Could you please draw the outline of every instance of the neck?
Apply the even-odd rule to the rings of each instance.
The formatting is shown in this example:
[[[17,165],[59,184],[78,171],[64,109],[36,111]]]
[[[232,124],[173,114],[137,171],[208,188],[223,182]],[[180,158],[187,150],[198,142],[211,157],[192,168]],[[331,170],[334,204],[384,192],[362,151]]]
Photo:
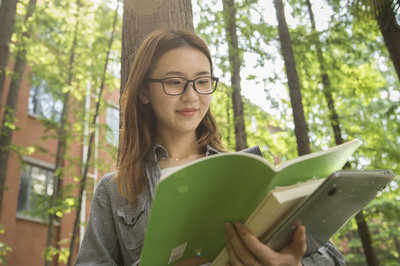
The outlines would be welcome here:
[[[162,135],[157,136],[156,139],[157,143],[161,144],[163,147],[167,149],[170,160],[174,160],[178,161],[189,157],[189,156],[202,153],[201,147],[198,146],[196,137],[195,132],[191,132],[186,134]]]

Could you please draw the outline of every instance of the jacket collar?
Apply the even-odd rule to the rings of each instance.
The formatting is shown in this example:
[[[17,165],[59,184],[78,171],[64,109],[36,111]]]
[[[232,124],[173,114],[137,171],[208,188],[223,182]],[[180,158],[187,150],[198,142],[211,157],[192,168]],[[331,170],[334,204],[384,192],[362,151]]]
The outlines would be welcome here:
[[[150,151],[146,157],[148,159],[156,162],[160,160],[159,159],[163,158],[167,158],[169,157],[168,152],[162,145],[158,144],[153,144],[150,150]],[[221,152],[207,144],[206,147],[206,156],[208,156],[216,154],[221,153]]]

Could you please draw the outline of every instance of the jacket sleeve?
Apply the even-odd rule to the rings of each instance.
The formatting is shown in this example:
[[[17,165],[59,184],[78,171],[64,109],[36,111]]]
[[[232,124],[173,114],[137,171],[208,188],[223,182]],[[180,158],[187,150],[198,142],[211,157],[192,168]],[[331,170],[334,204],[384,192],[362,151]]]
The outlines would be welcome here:
[[[96,189],[91,206],[90,214],[84,237],[79,250],[75,263],[76,266],[103,265],[111,266],[118,265],[121,259],[120,250],[115,230],[115,228],[112,216],[111,206],[109,194],[107,192],[107,185],[108,179],[102,178]]]
[[[345,266],[346,264],[345,260],[343,256],[335,246],[329,241],[328,241],[315,252],[310,254],[309,256],[306,256],[302,258],[302,264],[305,266],[317,265],[336,266]]]
[[[327,265],[325,266],[335,265],[337,266],[346,265],[345,260],[343,256],[337,248],[329,240],[315,252],[309,255],[302,258],[302,264],[306,266],[317,265]],[[254,146],[241,151],[242,152],[252,153],[257,155],[262,156],[261,150],[258,146]]]

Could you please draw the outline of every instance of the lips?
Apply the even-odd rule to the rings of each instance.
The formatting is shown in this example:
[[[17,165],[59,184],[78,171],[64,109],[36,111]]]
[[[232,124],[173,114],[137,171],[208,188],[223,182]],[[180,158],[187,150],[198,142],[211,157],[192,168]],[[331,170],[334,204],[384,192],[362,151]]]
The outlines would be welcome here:
[[[189,116],[187,117],[193,116],[198,109],[196,108],[185,108],[177,110],[178,113],[184,116]]]

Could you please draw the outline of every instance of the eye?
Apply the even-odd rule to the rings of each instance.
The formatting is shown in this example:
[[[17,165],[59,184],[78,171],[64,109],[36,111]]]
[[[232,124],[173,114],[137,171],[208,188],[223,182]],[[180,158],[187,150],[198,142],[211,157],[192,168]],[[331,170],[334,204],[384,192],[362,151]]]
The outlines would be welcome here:
[[[181,85],[183,82],[184,81],[180,78],[169,78],[164,81],[166,85],[174,86]]]
[[[196,80],[196,84],[201,85],[207,85],[209,84],[211,79],[207,77],[203,77],[205,78],[200,78]]]

